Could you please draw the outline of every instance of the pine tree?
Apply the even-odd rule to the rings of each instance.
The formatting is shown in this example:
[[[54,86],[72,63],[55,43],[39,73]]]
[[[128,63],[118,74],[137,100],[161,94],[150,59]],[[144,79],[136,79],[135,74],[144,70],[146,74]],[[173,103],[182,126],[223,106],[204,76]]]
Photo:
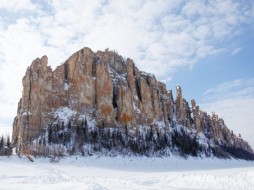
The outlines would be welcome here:
[[[87,127],[88,127],[87,119],[85,117],[84,126]]]
[[[0,137],[0,151],[4,146],[4,137],[2,137],[4,136]]]
[[[9,148],[11,144],[10,140],[10,136],[8,134],[6,142],[6,146]]]
[[[49,126],[48,131],[48,143],[51,144],[52,140],[52,126]]]

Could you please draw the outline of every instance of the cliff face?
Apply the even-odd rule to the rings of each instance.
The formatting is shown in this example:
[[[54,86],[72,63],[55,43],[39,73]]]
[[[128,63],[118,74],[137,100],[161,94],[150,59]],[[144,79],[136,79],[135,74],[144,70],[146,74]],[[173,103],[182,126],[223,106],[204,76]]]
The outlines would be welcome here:
[[[126,127],[134,129],[141,126],[151,126],[159,128],[170,134],[177,130],[177,125],[197,134],[203,134],[213,144],[226,144],[229,146],[242,148],[247,151],[252,152],[250,146],[240,138],[236,137],[226,126],[223,120],[216,115],[209,116],[197,106],[195,100],[191,101],[191,109],[188,103],[183,97],[181,87],[177,87],[177,96],[175,102],[173,98],[172,91],[167,90],[165,84],[160,82],[152,75],[138,70],[131,59],[124,59],[116,53],[111,51],[100,52],[94,53],[90,48],[84,48],[75,53],[63,64],[59,66],[53,71],[48,64],[48,60],[46,56],[34,60],[28,69],[22,81],[23,85],[23,93],[18,105],[17,115],[14,120],[13,127],[13,139],[18,138],[19,144],[23,144],[37,138],[50,125],[57,122],[65,125],[79,123],[85,118],[97,126],[105,128],[124,128]]]
[[[85,48],[73,54],[64,64],[57,67],[54,71],[47,65],[48,61],[46,55],[39,59],[34,60],[31,65],[27,70],[23,80],[23,93],[18,108],[18,112],[13,124],[13,137],[19,136],[22,142],[31,140],[45,128],[45,126],[54,120],[54,112],[59,109],[67,107],[76,112],[76,116],[87,114],[94,118],[98,124],[107,127],[112,127],[129,125],[135,127],[138,125],[149,125],[156,121],[165,121],[166,128],[169,129],[169,124],[168,120],[172,106],[172,95],[169,95],[164,84],[158,82],[154,76],[140,71],[135,66],[131,59],[124,60],[121,56],[113,52],[101,52],[93,53],[89,48]],[[173,118],[173,112],[171,114]]]

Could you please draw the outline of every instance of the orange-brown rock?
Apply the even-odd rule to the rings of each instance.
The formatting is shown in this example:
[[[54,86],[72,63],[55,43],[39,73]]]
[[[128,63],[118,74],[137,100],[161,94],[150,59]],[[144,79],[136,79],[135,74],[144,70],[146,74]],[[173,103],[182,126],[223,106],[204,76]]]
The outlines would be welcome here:
[[[123,86],[119,86],[118,91],[118,99],[117,103],[118,107],[118,121],[123,124],[127,124],[132,122],[133,118],[133,112],[132,99],[131,90],[128,88]]]
[[[191,118],[190,116],[191,112],[187,101],[183,98],[182,94],[182,90],[180,86],[177,86],[176,89],[177,94],[176,101],[176,119],[178,123],[189,128],[190,130],[191,126]]]
[[[165,127],[169,128],[169,114],[172,118],[172,102],[168,100],[173,98],[168,98],[168,93],[165,85],[157,81],[154,76],[140,71],[135,67],[134,62],[130,59],[125,60],[115,52],[111,51],[101,51],[94,53],[90,48],[84,48],[75,53],[61,65],[54,70],[48,65],[48,59],[45,55],[40,59],[38,58],[32,62],[23,79],[23,93],[18,107],[18,111],[13,124],[13,138],[18,137],[20,142],[25,142],[35,138],[51,123],[59,119],[56,113],[62,109],[67,108],[75,113],[75,118],[88,114],[96,120],[97,124],[105,127],[124,126],[128,125],[132,127],[139,125],[150,125],[156,121],[164,121]]]
[[[96,63],[96,101],[98,112],[97,116],[99,123],[103,122],[104,124],[114,126],[115,116],[112,102],[113,98],[113,86],[109,73],[109,68],[108,63],[103,60],[104,59],[99,59]]]
[[[197,106],[195,100],[193,99],[191,100],[192,108],[193,118],[195,125],[195,129],[196,127],[197,132],[202,132],[203,130],[201,124],[201,118],[202,120],[201,115],[199,108],[199,106]]]

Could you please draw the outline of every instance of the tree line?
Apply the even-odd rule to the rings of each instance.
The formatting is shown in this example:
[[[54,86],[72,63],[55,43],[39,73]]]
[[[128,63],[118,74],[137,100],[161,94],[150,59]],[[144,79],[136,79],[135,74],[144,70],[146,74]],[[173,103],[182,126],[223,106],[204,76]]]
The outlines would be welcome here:
[[[0,138],[0,156],[10,156],[12,153],[11,147],[10,149],[11,143],[10,137],[8,134],[6,137],[2,135]]]
[[[200,140],[197,133],[188,131],[185,127],[174,124],[171,125],[171,130],[167,131],[163,128],[161,128],[156,125],[131,127],[132,126],[118,127],[104,127],[104,125],[89,126],[89,125],[86,119],[78,123],[70,123],[66,124],[58,122],[48,125],[44,132],[38,136],[38,138],[29,143],[26,143],[24,147],[17,148],[19,150],[29,150],[33,156],[48,156],[57,157],[80,154],[80,155],[87,156],[95,154],[100,155],[108,155],[112,156],[120,154],[125,155],[161,156],[168,156],[171,154],[177,154],[185,157],[190,155],[193,156],[215,156],[221,158],[237,158],[249,160],[254,160],[254,154],[237,145],[231,145],[226,142],[220,143],[212,139],[209,131],[205,133],[203,138],[207,139],[207,144],[200,143]],[[6,145],[8,141],[6,138]]]

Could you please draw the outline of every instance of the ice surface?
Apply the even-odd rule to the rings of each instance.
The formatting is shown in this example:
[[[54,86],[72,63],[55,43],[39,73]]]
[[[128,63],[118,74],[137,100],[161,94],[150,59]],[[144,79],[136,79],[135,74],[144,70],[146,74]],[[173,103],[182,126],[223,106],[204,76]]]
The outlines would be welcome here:
[[[254,162],[233,160],[205,159],[191,157],[187,159],[176,157],[149,158],[145,157],[98,157],[94,155],[90,157],[66,157],[62,159],[57,163],[53,163],[47,158],[35,159],[35,163],[29,162],[26,158],[10,157],[0,157],[0,189],[63,189],[91,189],[95,190],[110,189],[114,190],[125,189],[131,190],[136,189],[181,189],[185,190],[202,189],[211,190],[209,189],[237,190],[241,189],[250,190],[254,190]]]

